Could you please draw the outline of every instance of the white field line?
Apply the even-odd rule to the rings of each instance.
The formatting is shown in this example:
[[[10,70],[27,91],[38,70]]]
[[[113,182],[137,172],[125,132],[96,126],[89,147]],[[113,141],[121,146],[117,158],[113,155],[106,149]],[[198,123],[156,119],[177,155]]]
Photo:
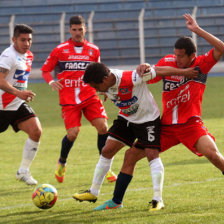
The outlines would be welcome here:
[[[183,186],[195,184],[199,184],[208,182],[212,182],[220,180],[223,180],[223,177],[218,177],[220,178],[212,178],[201,181],[191,181],[184,183],[173,183],[169,185],[165,185],[164,188],[175,187],[179,186]],[[28,207],[33,206],[33,203],[26,203],[24,204],[20,204],[12,206],[0,207],[0,211],[3,210],[10,210],[15,208]],[[131,192],[143,191],[151,189],[151,187],[146,187],[148,188],[129,189],[126,191]],[[71,197],[67,198],[57,200],[60,201],[75,200]],[[108,195],[112,193],[110,192],[108,193],[100,194],[103,195]]]

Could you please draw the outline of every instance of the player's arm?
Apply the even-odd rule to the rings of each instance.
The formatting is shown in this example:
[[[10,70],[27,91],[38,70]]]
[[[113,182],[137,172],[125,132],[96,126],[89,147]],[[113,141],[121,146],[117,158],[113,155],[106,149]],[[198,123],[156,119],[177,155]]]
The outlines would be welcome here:
[[[139,65],[136,70],[139,75],[143,77],[144,81],[148,81],[156,77],[157,76],[172,76],[170,75],[184,76],[190,79],[192,78],[196,78],[197,77],[199,72],[193,68],[191,68],[181,69],[168,66],[150,66],[150,64],[145,63],[140,65]]]
[[[9,72],[9,70],[2,67],[0,67],[0,89],[8,93],[16,96],[23,100],[24,100],[28,101],[26,102],[33,101],[35,95],[36,94],[29,90],[22,90],[24,91],[19,90],[14,87],[5,79]]]
[[[62,78],[59,80],[57,80],[55,81],[52,76],[50,72],[46,71],[42,71],[42,76],[46,82],[50,85],[53,91],[58,91],[62,89],[63,87],[62,83],[60,82],[64,79]]]
[[[224,54],[224,42],[220,40],[220,39],[209,33],[203,29],[199,26],[194,18],[189,14],[186,14],[182,16],[184,17],[186,21],[186,25],[188,29],[204,39],[210,44],[214,47],[213,55],[215,60],[218,61]]]

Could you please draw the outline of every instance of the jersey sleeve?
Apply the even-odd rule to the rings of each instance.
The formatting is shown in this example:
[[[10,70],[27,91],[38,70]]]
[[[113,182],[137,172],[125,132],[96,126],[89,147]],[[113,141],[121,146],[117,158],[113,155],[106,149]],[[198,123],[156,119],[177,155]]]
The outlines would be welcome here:
[[[199,56],[198,56],[197,60],[198,58],[198,64],[202,73],[204,74],[208,74],[208,73],[211,69],[217,62],[214,58],[213,54],[214,48],[212,49],[208,52],[203,55]]]
[[[11,70],[11,69],[15,63],[16,61],[16,59],[13,54],[12,56],[10,53],[11,52],[5,51],[1,54],[0,59],[0,67],[7,69],[7,70]]]
[[[58,63],[58,59],[59,49],[57,48],[55,48],[50,54],[46,60],[44,64],[41,69],[43,71],[49,72],[53,71],[55,67]]]

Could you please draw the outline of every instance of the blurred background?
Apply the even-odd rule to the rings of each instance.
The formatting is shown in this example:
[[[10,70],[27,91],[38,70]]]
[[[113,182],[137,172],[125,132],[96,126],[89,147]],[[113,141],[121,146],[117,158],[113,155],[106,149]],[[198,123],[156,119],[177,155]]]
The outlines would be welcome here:
[[[224,0],[155,0],[0,0],[0,53],[9,46],[13,30],[14,25],[18,23],[25,23],[29,25],[34,29],[33,44],[31,49],[34,54],[31,78],[37,79],[41,77],[40,69],[50,52],[59,44],[65,41],[70,37],[69,30],[69,18],[74,15],[79,14],[85,18],[87,27],[86,39],[99,46],[101,53],[101,61],[111,67],[118,67],[122,69],[134,69],[139,63],[146,62],[154,65],[159,59],[167,54],[173,53],[173,47],[176,40],[179,36],[192,36],[192,34],[186,27],[182,15],[186,13],[190,13],[196,18],[199,25],[207,31],[224,41]],[[202,39],[193,35],[197,44],[198,54],[202,54],[211,49],[210,45]],[[217,74],[222,74],[224,69],[223,59],[210,72]]]

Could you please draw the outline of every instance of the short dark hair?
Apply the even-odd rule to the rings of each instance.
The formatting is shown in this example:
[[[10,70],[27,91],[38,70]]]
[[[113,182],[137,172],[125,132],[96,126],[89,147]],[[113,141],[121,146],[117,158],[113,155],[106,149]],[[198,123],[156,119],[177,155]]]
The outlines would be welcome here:
[[[82,24],[85,25],[85,19],[80,15],[76,15],[71,17],[69,22],[70,26],[70,28],[73,24],[80,25]]]
[[[21,34],[31,34],[33,33],[33,29],[29,26],[25,24],[16,24],[14,28],[14,30],[13,37],[17,37]]]
[[[175,45],[175,49],[185,49],[185,52],[189,57],[191,54],[196,52],[196,46],[192,38],[186,36],[182,36],[184,37],[180,37],[176,42]]]
[[[90,64],[89,64],[86,69],[84,74],[83,81],[86,83],[94,83],[98,84],[103,82],[103,78],[106,77],[108,77],[110,75],[110,71],[108,67],[104,64],[99,62],[95,62]]]

